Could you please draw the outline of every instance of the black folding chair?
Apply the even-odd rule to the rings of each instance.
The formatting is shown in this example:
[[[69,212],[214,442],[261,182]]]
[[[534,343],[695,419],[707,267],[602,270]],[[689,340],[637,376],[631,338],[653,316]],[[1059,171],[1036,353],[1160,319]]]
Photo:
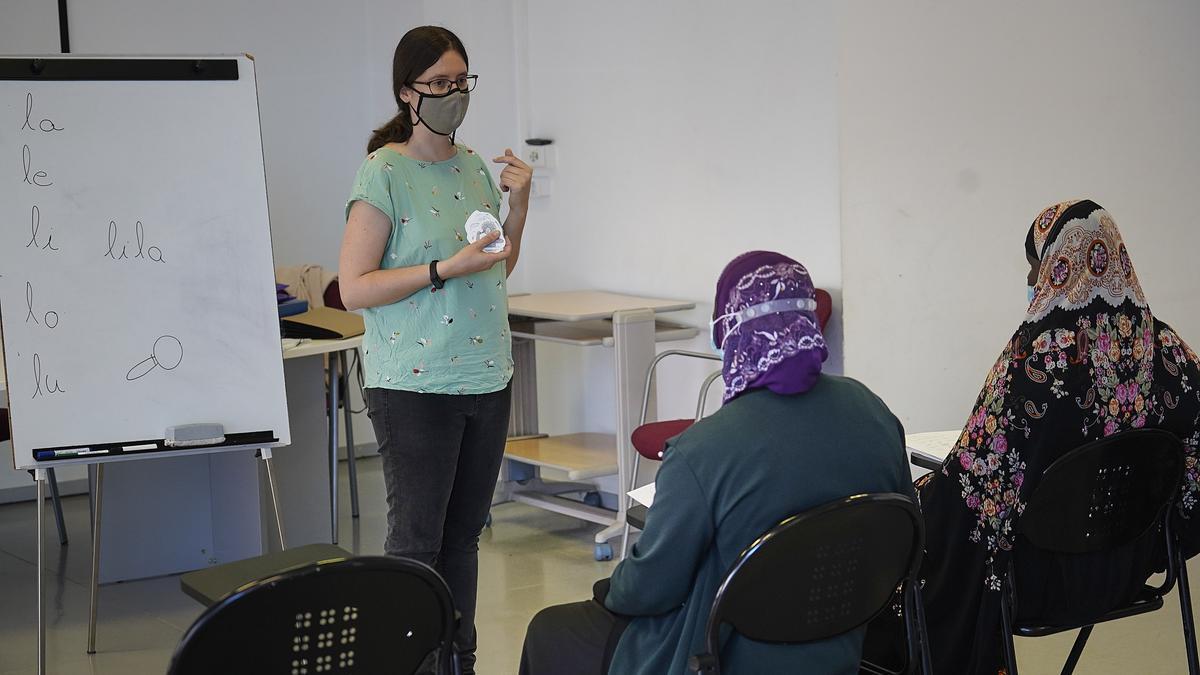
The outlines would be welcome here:
[[[831,638],[861,627],[892,605],[898,595],[903,607],[908,645],[908,662],[902,672],[906,672],[919,662],[922,673],[931,673],[922,602],[917,574],[924,547],[923,521],[913,500],[901,494],[862,494],[835,501],[787,519],[750,545],[728,572],[718,590],[707,622],[704,653],[689,658],[689,667],[696,672],[720,674],[721,627],[728,623],[740,636],[760,642],[790,644],[807,643]],[[865,663],[861,667],[872,673],[893,673],[885,669]]]
[[[359,557],[311,564],[249,584],[207,609],[185,634],[172,659],[168,675],[261,675],[267,673],[314,675],[322,673],[380,673],[409,674],[435,666],[438,673],[460,672],[459,660],[452,639],[456,622],[450,591],[435,570],[417,561],[387,557]]]
[[[1184,451],[1180,440],[1166,431],[1141,429],[1123,432],[1083,445],[1053,462],[1028,500],[1024,512],[1014,525],[1019,538],[1013,549],[1013,558],[1019,557],[1026,543],[1051,553],[1080,554],[1108,552],[1138,539],[1158,527],[1165,538],[1166,578],[1160,587],[1145,586],[1132,603],[1084,620],[1065,625],[1030,617],[1016,619],[1020,580],[1011,561],[1002,583],[1001,611],[1005,661],[1009,675],[1017,675],[1014,636],[1037,637],[1079,629],[1079,633],[1061,673],[1072,674],[1095,624],[1130,617],[1161,609],[1164,597],[1178,581],[1180,605],[1190,674],[1200,675],[1192,610],[1185,561],[1176,538],[1171,529],[1171,511],[1183,473]]]

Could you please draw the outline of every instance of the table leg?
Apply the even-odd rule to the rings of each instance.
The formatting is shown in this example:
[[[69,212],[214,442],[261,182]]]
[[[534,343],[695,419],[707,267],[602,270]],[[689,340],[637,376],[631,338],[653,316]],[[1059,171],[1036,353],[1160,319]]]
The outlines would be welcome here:
[[[341,368],[342,398],[342,404],[344,411],[344,425],[347,444],[347,462],[352,518],[359,518],[359,499],[356,466],[356,459],[354,451],[355,446],[353,438],[352,417],[350,390],[350,373],[348,358],[344,350],[338,354]]]
[[[328,403],[328,435],[330,470],[330,503],[332,544],[338,544],[338,456],[337,458],[339,389],[338,384],[338,358],[332,354],[327,357],[328,365],[327,379]]]
[[[48,482],[52,504],[54,511],[59,539],[60,545],[64,546],[68,544],[68,537],[65,525],[58,485],[54,469],[47,469]]]

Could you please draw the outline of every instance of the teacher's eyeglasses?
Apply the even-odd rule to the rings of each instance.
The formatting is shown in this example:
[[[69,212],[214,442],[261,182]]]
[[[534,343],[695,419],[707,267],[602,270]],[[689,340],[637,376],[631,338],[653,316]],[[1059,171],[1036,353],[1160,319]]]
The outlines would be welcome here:
[[[458,91],[467,92],[471,91],[476,87],[478,75],[467,75],[455,80],[440,78],[424,82],[414,80],[413,84],[419,84],[429,87],[430,95],[435,96],[444,96],[450,94],[456,87]]]

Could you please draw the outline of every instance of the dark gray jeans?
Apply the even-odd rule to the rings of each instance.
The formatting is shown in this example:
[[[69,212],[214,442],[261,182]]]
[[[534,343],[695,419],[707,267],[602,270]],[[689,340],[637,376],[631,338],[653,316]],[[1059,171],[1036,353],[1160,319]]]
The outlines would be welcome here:
[[[478,574],[478,539],[489,512],[506,441],[510,411],[511,385],[502,391],[483,395],[423,394],[369,387],[366,396],[382,459],[388,507],[388,531],[385,546],[386,554],[414,559],[430,565],[446,580],[462,619],[456,641],[463,655],[463,673],[474,673],[476,642],[475,617]]]

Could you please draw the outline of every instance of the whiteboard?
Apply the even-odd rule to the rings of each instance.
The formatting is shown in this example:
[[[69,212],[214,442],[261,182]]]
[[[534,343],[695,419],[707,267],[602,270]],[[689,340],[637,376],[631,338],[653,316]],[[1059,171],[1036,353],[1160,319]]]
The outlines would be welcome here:
[[[135,457],[120,450],[76,459],[34,460],[34,450],[128,444],[153,445],[169,426],[194,423],[222,423],[227,435],[267,432],[278,441],[254,443],[261,447],[290,443],[253,60],[249,57],[101,58],[55,56],[31,64],[30,58],[0,58],[0,325],[12,425],[14,465],[17,469]],[[43,69],[36,79],[12,79],[21,67]],[[160,457],[175,451],[160,447],[137,457]],[[233,79],[212,79],[222,65]]]

